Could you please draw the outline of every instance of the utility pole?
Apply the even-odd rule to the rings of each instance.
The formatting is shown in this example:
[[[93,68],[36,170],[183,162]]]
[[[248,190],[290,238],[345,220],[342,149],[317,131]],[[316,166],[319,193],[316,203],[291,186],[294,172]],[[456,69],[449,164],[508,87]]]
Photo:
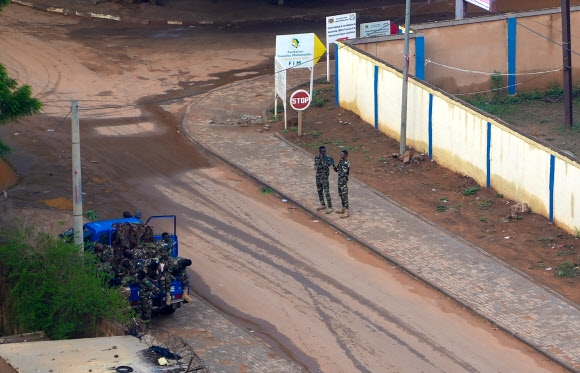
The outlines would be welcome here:
[[[457,20],[464,19],[467,13],[467,2],[464,0],[456,0],[455,3],[455,19]]]
[[[407,115],[408,78],[409,56],[409,45],[410,23],[411,0],[406,0],[405,27],[404,52],[404,61],[402,83],[402,99],[401,118],[400,141],[400,154],[404,154],[406,150],[406,137]]]
[[[81,171],[80,148],[79,114],[78,109],[78,101],[72,99],[71,104],[72,140],[72,170],[73,192],[72,201],[73,199],[73,231],[74,243],[81,251],[84,250],[83,241],[83,229],[82,206],[82,194]]]
[[[561,0],[562,36],[563,62],[563,85],[564,95],[565,117],[565,126],[569,131],[572,127],[573,123],[572,102],[572,70],[571,66],[572,62],[571,55],[571,43],[570,20],[570,0]]]

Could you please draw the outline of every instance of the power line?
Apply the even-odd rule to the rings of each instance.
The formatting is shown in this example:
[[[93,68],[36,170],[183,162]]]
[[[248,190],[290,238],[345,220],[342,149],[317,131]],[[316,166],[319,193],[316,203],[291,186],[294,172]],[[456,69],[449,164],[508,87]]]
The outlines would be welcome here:
[[[552,72],[561,71],[563,66],[559,67],[555,69],[545,71],[522,73],[506,73],[492,72],[494,73],[472,70],[464,69],[443,64],[431,61],[430,59],[425,59],[425,67],[429,64],[433,64],[439,66],[453,70],[458,71],[469,73],[484,75],[493,76],[518,76],[535,75],[548,73]]]

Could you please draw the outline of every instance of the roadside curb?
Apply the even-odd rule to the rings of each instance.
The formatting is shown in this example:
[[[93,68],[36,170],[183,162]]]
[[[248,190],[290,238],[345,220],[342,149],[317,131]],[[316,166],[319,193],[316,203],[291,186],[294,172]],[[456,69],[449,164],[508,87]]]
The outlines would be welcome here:
[[[522,342],[553,361],[574,372],[574,367],[566,361],[550,351],[541,348],[525,335],[507,325],[501,325],[490,316],[478,311],[453,293],[432,282],[428,278],[405,265],[395,258],[378,250],[371,244],[347,229],[336,226],[332,220],[327,218],[325,214],[318,214],[300,202],[287,196],[242,165],[230,161],[227,157],[223,156],[206,144],[193,138],[184,126],[182,120],[182,128],[187,137],[209,154],[240,171],[253,180],[275,191],[279,197],[287,200],[317,220],[323,221],[335,230],[348,237],[359,244],[370,253],[391,262],[405,272],[426,285],[440,292],[474,314],[479,316],[495,327]],[[500,265],[549,292],[554,296],[579,310],[579,306],[558,293],[534,281],[531,277],[478,247],[420,215],[412,211],[393,200],[388,196],[378,191],[361,181],[354,181],[374,194],[430,225],[444,234],[457,240],[475,249],[481,254],[491,259]],[[310,153],[289,141],[277,132],[269,134],[304,155],[311,156]],[[182,118],[187,118],[190,112],[191,104]]]

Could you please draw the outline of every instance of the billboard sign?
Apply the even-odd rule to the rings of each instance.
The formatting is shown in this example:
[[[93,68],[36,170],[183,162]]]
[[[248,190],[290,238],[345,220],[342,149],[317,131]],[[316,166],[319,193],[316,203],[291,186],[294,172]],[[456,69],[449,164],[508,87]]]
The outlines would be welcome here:
[[[338,15],[336,16],[326,17],[326,44],[327,46],[339,39],[341,40],[350,39],[356,38],[356,13],[350,13],[348,14]]]
[[[468,2],[486,10],[489,11],[493,9],[493,0],[465,0]]]
[[[312,68],[324,54],[326,49],[318,37],[313,33],[304,33],[306,34],[276,35],[276,57],[286,69],[295,67],[306,68]]]
[[[275,58],[275,94],[282,99],[284,105],[286,101],[286,71],[284,66],[282,62],[277,58]]]
[[[380,22],[365,23],[360,25],[360,38],[366,37],[381,36],[391,35],[390,29],[391,29],[390,25],[390,21],[378,21]]]

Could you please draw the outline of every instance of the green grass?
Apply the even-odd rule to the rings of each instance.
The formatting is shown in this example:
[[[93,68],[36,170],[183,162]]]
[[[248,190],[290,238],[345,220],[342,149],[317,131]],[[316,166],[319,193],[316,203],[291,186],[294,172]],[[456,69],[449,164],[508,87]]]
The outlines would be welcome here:
[[[475,194],[480,188],[480,186],[478,185],[475,186],[467,188],[462,191],[462,194],[466,196]]]
[[[260,193],[265,195],[272,194],[273,192],[273,190],[271,188],[267,187],[263,187],[260,189]]]
[[[319,137],[323,135],[323,131],[313,131],[311,135],[313,137]]]
[[[443,212],[447,210],[447,206],[445,205],[438,205],[437,204],[436,209],[439,212]]]
[[[332,140],[332,144],[336,146],[341,146],[345,144],[346,142],[346,141],[342,139],[338,139],[333,141]]]
[[[312,102],[312,106],[315,107],[323,107],[329,100],[325,98],[313,98]]]
[[[99,219],[98,213],[97,215],[94,211],[90,210],[87,210],[89,211],[86,211],[85,215],[89,220],[94,221]]]
[[[486,210],[490,208],[494,203],[495,201],[492,199],[487,199],[489,200],[480,201],[478,204],[478,208],[481,210]]]
[[[556,273],[558,276],[571,278],[573,277],[577,277],[579,273],[578,269],[571,263],[566,261],[559,266],[555,268]]]
[[[386,157],[381,157],[377,160],[382,163],[386,162]]]
[[[542,260],[531,265],[529,268],[533,270],[534,269],[545,268],[546,266],[546,265]]]

